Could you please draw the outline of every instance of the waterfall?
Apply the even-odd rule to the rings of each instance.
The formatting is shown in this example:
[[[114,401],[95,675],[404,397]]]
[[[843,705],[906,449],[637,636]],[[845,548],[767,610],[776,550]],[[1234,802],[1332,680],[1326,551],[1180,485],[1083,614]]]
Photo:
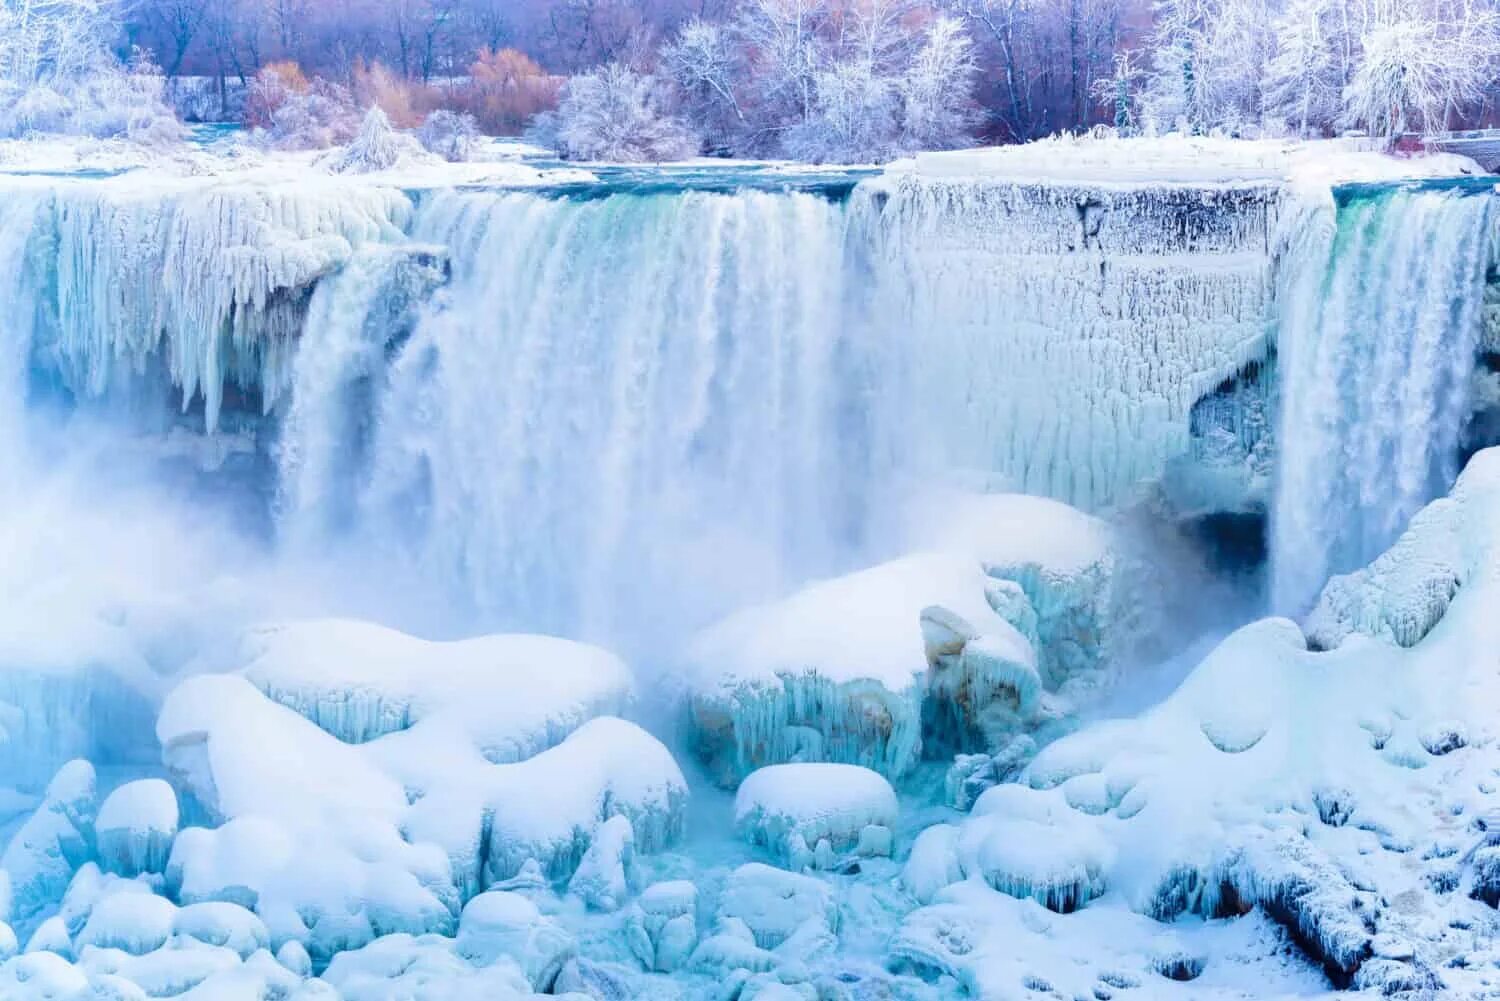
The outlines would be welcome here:
[[[845,222],[843,206],[813,194],[713,193],[570,199],[528,193],[437,193],[419,211],[415,236],[451,248],[453,281],[392,360],[375,414],[368,471],[357,489],[358,516],[373,541],[403,548],[438,579],[456,579],[475,602],[525,626],[591,634],[672,627],[650,618],[719,608],[833,567],[847,541],[858,537],[867,477],[863,430],[848,414],[861,403],[858,331],[847,314],[841,278]]]
[[[409,237],[447,250],[452,278],[399,337],[365,317],[382,281],[376,258],[358,256],[316,292],[299,349],[281,451],[282,526],[293,541],[348,535],[361,554],[384,551],[413,579],[437,583],[492,623],[630,643],[903,551],[902,511],[926,490],[957,484],[1042,493],[1094,509],[1133,501],[1186,445],[1192,403],[1265,349],[1270,265],[1265,249],[1271,189],[1177,193],[1169,189],[1105,194],[1012,186],[978,190],[911,179],[843,192],[774,191],[609,193],[433,192],[420,200]]]
[[[1488,182],[1481,187],[1353,188],[1341,192],[1334,220],[1316,219],[1304,227],[1283,263],[1278,346],[1281,378],[1277,468],[1271,544],[1273,609],[1292,615],[1305,611],[1329,576],[1362,566],[1389,545],[1423,504],[1447,490],[1457,472],[1459,438],[1469,405],[1469,383],[1482,326],[1485,280],[1494,255],[1495,209]]]

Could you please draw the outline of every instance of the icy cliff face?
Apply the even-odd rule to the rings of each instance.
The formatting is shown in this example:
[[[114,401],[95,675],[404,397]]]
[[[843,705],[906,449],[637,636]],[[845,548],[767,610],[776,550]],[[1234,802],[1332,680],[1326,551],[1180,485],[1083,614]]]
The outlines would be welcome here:
[[[874,317],[899,362],[888,369],[887,393],[907,406],[879,415],[904,426],[891,436],[938,467],[965,469],[1020,492],[1047,495],[1089,510],[1135,500],[1144,485],[1160,479],[1168,459],[1187,451],[1191,406],[1245,364],[1264,355],[1270,311],[1270,252],[1280,192],[1272,185],[1109,188],[906,177],[855,196],[873,273]]]

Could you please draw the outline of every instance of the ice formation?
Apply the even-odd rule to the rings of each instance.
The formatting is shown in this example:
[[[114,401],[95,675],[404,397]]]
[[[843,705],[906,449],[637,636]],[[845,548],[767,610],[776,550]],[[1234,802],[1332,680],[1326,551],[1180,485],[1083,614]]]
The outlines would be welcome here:
[[[247,678],[271,699],[293,709],[344,743],[363,743],[391,733],[413,729],[463,732],[473,739],[488,760],[499,763],[523,760],[554,746],[591,717],[621,713],[632,698],[633,683],[629,669],[618,657],[600,648],[544,636],[494,635],[444,643],[429,642],[367,622],[348,620],[310,620],[257,628],[244,635],[237,656]]]
[[[1289,249],[1280,301],[1277,345],[1283,400],[1272,539],[1273,599],[1278,612],[1303,614],[1328,576],[1358,569],[1389,545],[1423,504],[1441,494],[1457,473],[1461,432],[1470,407],[1469,388],[1483,326],[1487,283],[1495,263],[1495,210],[1489,184],[1460,184],[1435,188],[1346,190],[1336,210],[1329,206],[1301,226]]]
[[[795,871],[817,864],[819,857],[835,853],[874,854],[877,847],[885,848],[880,854],[890,855],[890,832],[895,825],[899,808],[895,791],[881,774],[853,765],[818,763],[771,765],[751,773],[740,785],[735,798],[734,822],[744,838],[767,849]]]
[[[1086,145],[1046,183],[1027,159],[1072,146],[920,158],[879,175],[803,172],[777,165],[570,172],[427,163],[386,170],[393,150],[373,123],[347,177],[309,158],[232,169],[192,153],[148,176],[0,177],[0,462],[16,474],[0,485],[0,771],[0,997],[323,1001],[671,997],[690,1001],[1311,996],[1331,988],[1461,998],[1493,991],[1500,869],[1494,714],[1500,451],[1480,451],[1494,394],[1494,199],[1490,182],[1389,185],[1392,175],[1455,166],[1330,157],[1311,168],[1278,146],[1199,140],[1163,174],[1164,141],[1108,182],[1086,165],[1115,147]],[[1263,619],[1189,649],[1159,705],[1135,716],[1089,718],[1173,629],[1171,556],[1135,530],[1221,516],[1270,517],[1277,601],[1306,620]],[[182,516],[217,489],[256,513],[230,535]],[[1373,186],[1330,188],[1371,165]]]
[[[699,751],[721,781],[731,785],[759,766],[797,761],[831,761],[859,765],[896,778],[913,768],[920,751],[922,705],[928,664],[940,654],[959,655],[971,638],[994,637],[1022,675],[1033,655],[1023,637],[986,602],[986,575],[973,559],[933,553],[913,556],[808,586],[785,600],[743,611],[709,628],[691,641],[687,655],[692,665],[691,723]],[[944,609],[943,620],[962,629],[952,650],[931,650],[928,609]]]

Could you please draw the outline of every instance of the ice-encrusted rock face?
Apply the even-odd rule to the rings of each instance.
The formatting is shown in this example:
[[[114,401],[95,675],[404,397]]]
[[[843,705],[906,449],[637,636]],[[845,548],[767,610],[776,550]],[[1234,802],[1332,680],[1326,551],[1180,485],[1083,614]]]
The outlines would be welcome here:
[[[719,782],[731,786],[757,767],[796,761],[828,761],[859,765],[893,778],[904,774],[916,763],[921,746],[921,719],[927,672],[933,657],[929,609],[940,608],[959,626],[953,655],[961,652],[968,640],[982,635],[1001,637],[1024,667],[1032,654],[1024,640],[985,600],[986,577],[977,562],[957,556],[924,553],[809,586],[785,600],[741,612],[697,636],[690,644],[689,715],[696,745]]]
[[[889,323],[923,331],[902,387],[925,405],[903,411],[900,420],[915,418],[925,445],[940,450],[950,467],[984,471],[1018,491],[1050,496],[1091,510],[1128,501],[1142,484],[1160,479],[1167,459],[1187,452],[1192,405],[1250,361],[1263,356],[1271,301],[1271,248],[1282,195],[1274,184],[1097,187],[1064,183],[1030,184],[1002,179],[923,176],[921,172],[888,180],[861,193],[881,206],[868,217],[878,304]]]
[[[269,187],[204,180],[156,186],[112,182],[59,183],[50,194],[50,210],[39,217],[29,261],[37,304],[51,320],[34,333],[33,351],[59,372],[68,388],[82,396],[98,395],[154,362],[169,375],[186,404],[201,394],[209,430],[216,426],[227,383],[254,392],[282,383],[314,284],[345,262],[360,243],[398,238],[411,212],[410,202],[397,190],[370,185],[336,186],[327,182]]]

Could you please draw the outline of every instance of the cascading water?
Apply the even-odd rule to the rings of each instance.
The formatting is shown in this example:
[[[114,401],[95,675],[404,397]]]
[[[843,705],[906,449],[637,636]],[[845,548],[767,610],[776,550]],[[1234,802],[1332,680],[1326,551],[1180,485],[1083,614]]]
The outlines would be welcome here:
[[[590,634],[671,627],[643,616],[715,607],[832,566],[844,541],[857,537],[867,477],[859,424],[846,419],[861,393],[855,331],[847,321],[840,278],[846,220],[841,206],[815,194],[695,193],[664,197],[620,195],[589,201],[521,193],[439,193],[420,211],[415,236],[451,247],[454,280],[391,363],[376,404],[367,468],[360,474],[354,502],[367,538],[404,548],[437,579],[457,580],[476,604],[515,624]],[[322,403],[304,403],[315,367],[330,349],[326,331],[312,329],[293,407],[292,440],[342,437],[306,418]],[[300,459],[291,484],[304,494],[310,466]],[[323,420],[342,420],[338,408],[327,408]],[[724,593],[703,594],[706,579]]]
[[[1460,432],[1469,408],[1469,385],[1482,325],[1486,274],[1494,258],[1496,210],[1490,182],[1476,187],[1350,188],[1339,193],[1336,217],[1305,224],[1283,264],[1278,345],[1281,378],[1277,468],[1271,547],[1273,609],[1292,615],[1305,611],[1329,576],[1360,567],[1389,545],[1421,506],[1447,489],[1457,472]]]

